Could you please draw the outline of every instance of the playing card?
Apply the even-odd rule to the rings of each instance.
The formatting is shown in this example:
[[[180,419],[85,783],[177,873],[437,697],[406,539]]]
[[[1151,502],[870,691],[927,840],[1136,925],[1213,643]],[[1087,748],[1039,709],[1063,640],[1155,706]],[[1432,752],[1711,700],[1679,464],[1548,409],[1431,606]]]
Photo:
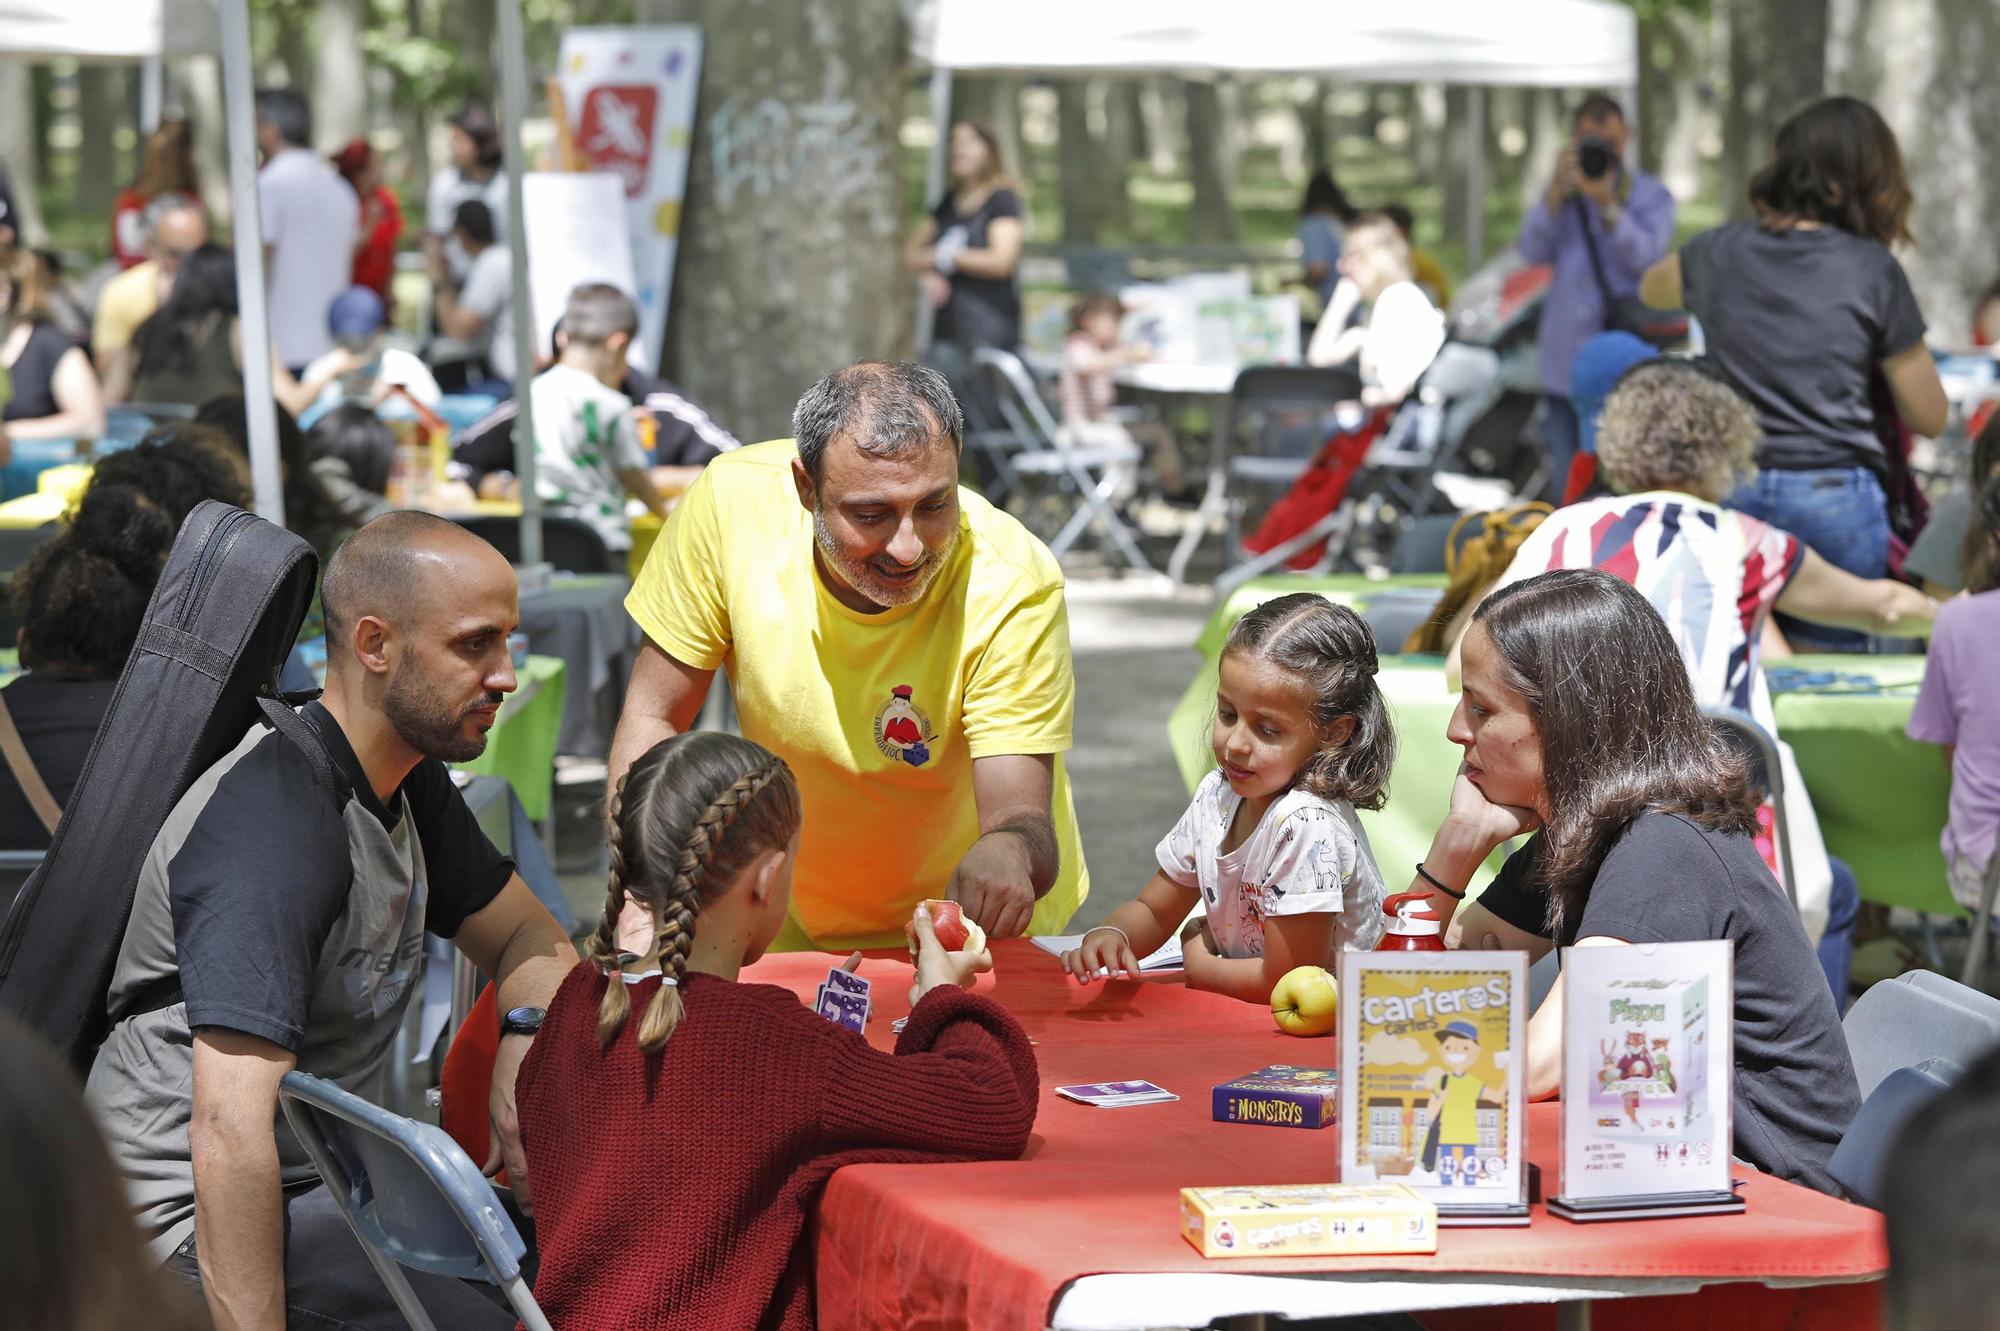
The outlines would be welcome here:
[[[827,1019],[858,1033],[864,1032],[870,1003],[866,998],[851,994],[840,993],[829,989],[820,999],[816,1010]]]
[[[1079,1103],[1101,1107],[1121,1107],[1140,1104],[1161,1103],[1179,1100],[1178,1096],[1148,1081],[1141,1080],[1064,1086],[1056,1088],[1058,1094]]]
[[[822,991],[837,991],[856,995],[865,998],[870,997],[871,981],[836,966],[829,970],[827,981],[822,987]]]

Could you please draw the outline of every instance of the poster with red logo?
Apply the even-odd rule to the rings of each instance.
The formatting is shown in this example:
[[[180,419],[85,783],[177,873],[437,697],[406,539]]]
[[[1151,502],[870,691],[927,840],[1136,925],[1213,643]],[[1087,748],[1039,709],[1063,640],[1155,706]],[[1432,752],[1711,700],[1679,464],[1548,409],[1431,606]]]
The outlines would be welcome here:
[[[622,186],[641,325],[639,343],[647,368],[657,369],[666,322],[699,84],[702,33],[694,26],[572,28],[565,32],[560,50],[558,79],[575,145],[592,173],[614,176]]]

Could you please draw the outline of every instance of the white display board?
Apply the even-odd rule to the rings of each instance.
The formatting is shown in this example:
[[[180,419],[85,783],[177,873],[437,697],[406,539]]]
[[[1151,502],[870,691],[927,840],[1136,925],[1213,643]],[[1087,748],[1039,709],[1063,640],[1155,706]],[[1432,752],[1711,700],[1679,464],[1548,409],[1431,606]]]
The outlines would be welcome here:
[[[573,288],[585,282],[605,282],[631,293],[636,287],[621,181],[613,175],[534,171],[523,178],[523,196],[534,341],[538,347],[548,352],[551,332]]]
[[[1564,950],[1562,1197],[1575,1200],[1730,1193],[1731,1186],[1733,1047],[1733,943],[1724,940]]]
[[[637,284],[628,285],[640,310],[640,346],[648,370],[658,369],[666,326],[699,86],[701,29],[691,26],[569,28],[562,39],[557,80],[575,147],[591,172],[612,176],[619,184],[619,211],[625,223],[628,267]]]

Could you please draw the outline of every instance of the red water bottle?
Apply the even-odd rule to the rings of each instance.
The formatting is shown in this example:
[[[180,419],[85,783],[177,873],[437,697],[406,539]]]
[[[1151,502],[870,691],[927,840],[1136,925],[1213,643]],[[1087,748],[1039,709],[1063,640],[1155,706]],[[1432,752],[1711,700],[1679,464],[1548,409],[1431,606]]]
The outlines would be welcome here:
[[[1376,950],[1399,951],[1445,951],[1446,947],[1442,935],[1443,924],[1427,894],[1407,892],[1386,897],[1383,908],[1386,918],[1385,933]]]

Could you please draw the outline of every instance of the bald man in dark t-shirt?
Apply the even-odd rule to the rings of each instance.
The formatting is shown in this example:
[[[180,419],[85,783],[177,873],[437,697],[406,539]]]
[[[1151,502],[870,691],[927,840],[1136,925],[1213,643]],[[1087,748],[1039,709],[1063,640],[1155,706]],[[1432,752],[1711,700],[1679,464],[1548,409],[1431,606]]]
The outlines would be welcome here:
[[[450,939],[483,972],[497,977],[501,1010],[542,1008],[577,959],[567,936],[478,828],[443,764],[476,758],[515,678],[505,638],[517,623],[514,573],[491,545],[427,513],[397,512],[364,526],[331,560],[322,585],[329,647],[326,695],[301,712],[353,793],[342,806],[318,782],[302,749],[261,725],[195,782],[164,823],[138,884],[106,1005],[115,1022],[88,1079],[88,1097],[124,1170],[143,1227],[162,1261],[201,1286],[219,1325],[276,1330],[308,1313],[346,1327],[400,1328],[405,1322],[323,1189],[302,1190],[315,1171],[289,1133],[274,1134],[279,1079],[295,1066],[380,1101],[397,1033],[422,976],[425,931]],[[496,1138],[516,1191],[527,1195],[512,1083],[531,1034],[501,1038],[490,1103]],[[470,1285],[410,1273],[439,1325],[506,1328],[513,1319]]]

